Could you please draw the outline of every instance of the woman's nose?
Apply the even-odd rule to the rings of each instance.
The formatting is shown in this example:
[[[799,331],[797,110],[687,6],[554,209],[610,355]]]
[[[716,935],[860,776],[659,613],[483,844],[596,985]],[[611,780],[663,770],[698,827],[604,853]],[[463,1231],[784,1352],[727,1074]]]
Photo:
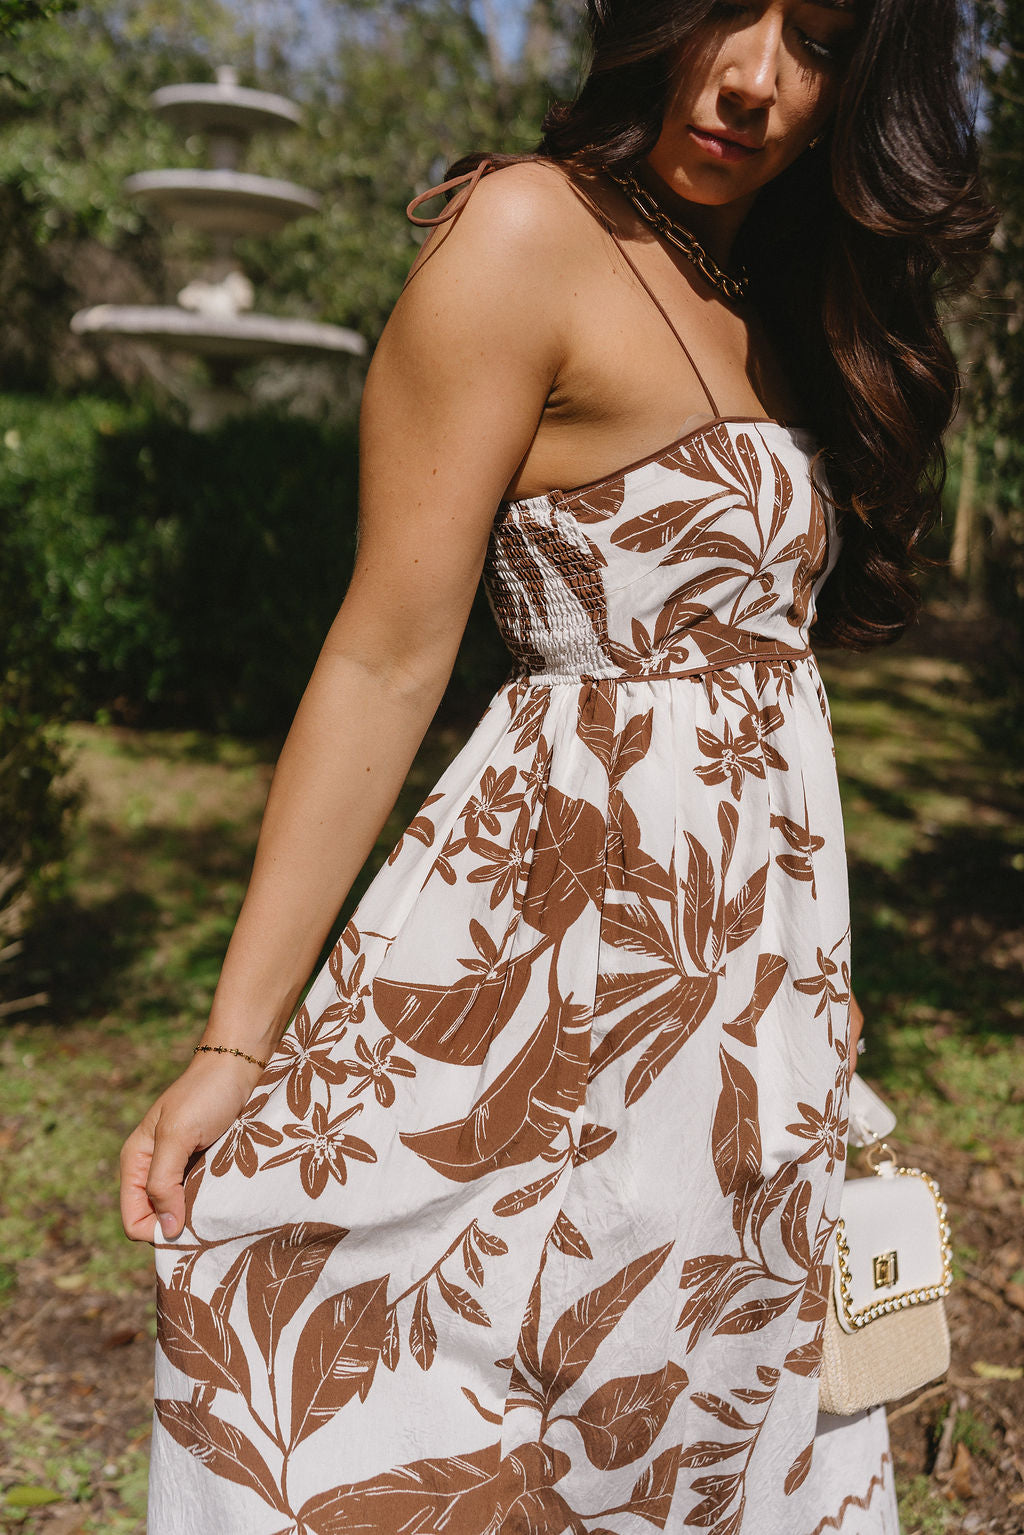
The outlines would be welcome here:
[[[756,20],[734,32],[729,39],[723,60],[724,67],[721,79],[721,91],[748,110],[770,107],[776,100],[781,39],[781,20],[774,7],[770,7]]]

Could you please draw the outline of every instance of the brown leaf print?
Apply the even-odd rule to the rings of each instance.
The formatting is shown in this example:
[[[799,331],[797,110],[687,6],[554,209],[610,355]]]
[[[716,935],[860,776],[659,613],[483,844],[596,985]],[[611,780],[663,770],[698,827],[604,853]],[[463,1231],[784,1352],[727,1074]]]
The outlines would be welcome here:
[[[598,759],[606,769],[610,769],[615,735],[616,708],[615,703],[615,684],[609,679],[602,678],[588,682],[581,687],[578,707],[577,732],[578,737]]]
[[[725,1025],[723,1030],[747,1046],[756,1044],[756,1029],[765,1011],[777,993],[788,968],[788,962],[783,956],[772,954],[762,954],[758,957],[753,994],[750,1003],[738,1017]]]
[[[610,888],[650,899],[675,900],[675,877],[642,848],[640,826],[636,814],[621,791],[613,786],[609,792],[607,842],[607,877]]]
[[[411,821],[391,852],[388,859],[388,866],[394,864],[400,855],[405,838],[410,838],[419,842],[428,847],[432,845],[436,832],[435,825],[423,812],[444,797],[438,793],[433,793],[424,800],[419,814]]]
[[[190,1379],[247,1396],[250,1392],[249,1370],[241,1340],[227,1321],[200,1298],[187,1291],[167,1288],[158,1278],[159,1343],[169,1360]]]
[[[659,1529],[664,1529],[671,1511],[671,1503],[679,1468],[681,1447],[675,1446],[661,1452],[637,1480],[632,1489],[628,1505],[629,1511]]]
[[[717,493],[696,500],[674,501],[652,507],[617,527],[610,536],[612,544],[633,553],[650,553],[677,543],[688,530],[692,539],[692,525],[703,510],[717,500]]]
[[[784,1367],[792,1372],[802,1376],[817,1377],[820,1372],[822,1353],[821,1344],[811,1341],[790,1350],[785,1359]]]
[[[708,1274],[699,1282],[685,1277],[689,1265],[684,1266],[684,1278],[681,1282],[682,1289],[693,1285],[692,1292],[682,1308],[676,1325],[678,1330],[687,1332],[686,1352],[690,1353],[697,1347],[704,1333],[716,1323],[728,1304],[750,1284],[763,1276],[763,1269],[757,1264],[738,1257],[714,1255],[713,1260],[720,1265],[716,1271]],[[699,1264],[705,1261],[704,1257],[693,1261]]]
[[[570,798],[551,786],[545,797],[530,861],[526,892],[522,908],[523,919],[540,932],[553,937],[561,937],[590,904],[600,906],[604,885],[605,819],[599,808],[586,800]]]
[[[647,1091],[675,1057],[691,1035],[710,1013],[718,991],[718,978],[713,975],[692,980],[678,982],[671,994],[675,1020],[655,1037],[627,1077],[624,1095],[624,1103],[630,1107]]]
[[[454,1065],[480,1065],[491,1043],[514,1014],[525,993],[537,951],[529,951],[499,964],[484,978],[473,970],[444,985],[377,977],[373,984],[373,1005],[380,1022],[405,1045],[428,1058]]]
[[[617,1133],[614,1129],[591,1122],[582,1125],[575,1159],[577,1163],[591,1161],[609,1149],[616,1139]]]
[[[697,968],[703,970],[707,968],[706,947],[713,930],[716,907],[716,876],[710,854],[692,833],[686,832],[685,837],[690,853],[689,867],[683,892],[682,933],[691,959]]]
[[[549,1407],[576,1381],[591,1361],[600,1345],[620,1320],[629,1306],[657,1274],[674,1245],[668,1243],[628,1263],[611,1278],[582,1297],[559,1318],[548,1337],[541,1363],[540,1376],[545,1388],[545,1401]]]
[[[704,1468],[718,1463],[746,1449],[750,1441],[751,1436],[733,1441],[698,1441],[684,1448],[680,1456],[681,1465],[691,1468]]]
[[[327,1422],[356,1395],[363,1401],[370,1388],[385,1337],[387,1300],[387,1276],[355,1286],[340,1294],[330,1296],[314,1309],[303,1327],[296,1347],[292,1378],[290,1446],[294,1448]]]
[[[458,1182],[469,1182],[501,1167],[526,1163],[547,1149],[581,1102],[589,1053],[589,1011],[558,995],[553,966],[549,976],[549,1007],[530,1040],[488,1088],[464,1119],[424,1131],[403,1133],[400,1140],[442,1174]]]
[[[724,1398],[714,1393],[700,1392],[692,1394],[691,1401],[714,1417],[725,1426],[741,1431],[752,1430],[756,1425],[749,1422]]]
[[[742,1472],[695,1478],[692,1484],[694,1491],[703,1495],[701,1501],[690,1511],[686,1521],[687,1525],[709,1526],[716,1525],[743,1484],[744,1477]]]
[[[650,901],[642,899],[638,901],[607,906],[603,914],[602,935],[608,943],[668,966],[676,967],[678,957],[673,939]]]
[[[514,710],[509,729],[518,733],[513,747],[517,754],[540,741],[543,723],[550,699],[550,689],[533,687],[527,690],[518,706]]]
[[[310,1294],[332,1253],[348,1233],[345,1228],[313,1223],[300,1223],[283,1227],[271,1235],[260,1239],[247,1250],[249,1257],[246,1292],[248,1321],[264,1359],[269,1363],[273,1358],[281,1332]]]
[[[725,946],[729,953],[750,939],[759,929],[763,915],[768,867],[767,862],[748,880],[737,895],[727,903],[725,911]]]
[[[811,1182],[805,1179],[796,1184],[790,1192],[782,1214],[781,1231],[784,1245],[789,1256],[798,1268],[805,1269],[809,1266],[811,1259],[810,1243],[807,1231],[807,1216],[811,1194]]]
[[[630,1103],[643,1094],[711,1010],[719,981],[713,976],[681,977],[666,968],[641,974],[599,978],[598,1013],[602,1015],[627,1005],[631,1008],[606,1034],[592,1056],[589,1071],[591,1081],[616,1060],[655,1034],[655,1038],[640,1062],[633,1068],[627,1090]],[[638,999],[667,980],[671,981],[670,988],[638,1005]]]
[[[760,1178],[762,1157],[758,1113],[757,1086],[749,1070],[720,1046],[721,1088],[712,1129],[712,1153],[716,1172],[723,1195],[732,1195],[743,1185]]]
[[[492,1207],[492,1213],[499,1217],[507,1217],[516,1215],[536,1205],[553,1192],[564,1172],[564,1163],[560,1163],[554,1170],[541,1178],[500,1198]]]
[[[791,1466],[785,1478],[784,1491],[786,1495],[790,1495],[798,1489],[804,1482],[810,1470],[814,1445],[812,1440],[800,1453]]]
[[[649,751],[653,735],[653,709],[629,719],[614,744],[610,766],[610,779],[613,786],[618,786],[631,768],[644,759]]]
[[[450,1308],[465,1320],[479,1326],[489,1327],[491,1322],[483,1307],[465,1290],[449,1281],[439,1270],[436,1277],[440,1294]]]
[[[625,476],[621,475],[590,488],[572,494],[573,516],[582,523],[596,523],[605,521],[616,515],[621,509],[626,491]]]
[[[744,1303],[726,1314],[715,1327],[714,1334],[746,1334],[761,1330],[787,1311],[799,1297],[799,1291],[794,1289],[788,1293],[773,1297],[760,1297]]]
[[[551,1242],[556,1249],[570,1256],[591,1259],[593,1254],[589,1245],[582,1234],[564,1211],[560,1211],[551,1232]]]
[[[602,1470],[618,1470],[646,1454],[664,1427],[675,1400],[688,1383],[686,1371],[670,1360],[662,1369],[646,1375],[611,1380],[592,1394],[574,1415],[590,1462]]]
[[[494,1484],[500,1459],[500,1446],[496,1444],[462,1455],[417,1461],[361,1482],[337,1486],[309,1499],[298,1511],[299,1526],[319,1535],[357,1535],[361,1532],[399,1532],[403,1535],[433,1535],[437,1532],[485,1531],[494,1507]]]
[[[255,1492],[274,1509],[285,1514],[289,1512],[280,1490],[269,1468],[252,1443],[232,1424],[198,1409],[190,1402],[157,1399],[154,1404],[158,1420],[175,1441],[192,1454],[213,1474]]]
[[[401,1336],[399,1316],[397,1308],[391,1310],[387,1326],[381,1346],[381,1361],[389,1371],[394,1372],[399,1362],[401,1354]]]
[[[424,1282],[418,1287],[410,1325],[409,1341],[411,1354],[423,1370],[429,1369],[435,1356],[437,1343],[437,1333],[429,1307],[427,1286]]]

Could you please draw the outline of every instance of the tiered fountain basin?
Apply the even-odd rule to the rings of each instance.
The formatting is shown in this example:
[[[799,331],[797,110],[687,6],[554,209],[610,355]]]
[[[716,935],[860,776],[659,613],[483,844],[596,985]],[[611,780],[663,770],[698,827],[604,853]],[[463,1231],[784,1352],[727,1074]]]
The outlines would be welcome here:
[[[146,171],[126,178],[125,191],[153,207],[170,221],[181,222],[205,234],[236,236],[276,234],[288,224],[319,209],[320,197],[287,181],[226,169],[203,169]]]
[[[363,356],[366,351],[366,340],[353,330],[325,323],[250,313],[228,313],[220,317],[207,311],[192,312],[176,305],[163,306],[102,304],[77,313],[70,324],[75,334],[124,338],[211,358],[236,359],[241,363],[272,355],[321,357],[344,354]]]

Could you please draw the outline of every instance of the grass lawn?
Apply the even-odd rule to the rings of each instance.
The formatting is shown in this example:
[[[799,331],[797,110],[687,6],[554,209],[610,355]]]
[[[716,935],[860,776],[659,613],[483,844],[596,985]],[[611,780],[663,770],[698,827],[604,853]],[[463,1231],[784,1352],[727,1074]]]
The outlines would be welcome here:
[[[46,982],[52,1006],[9,1026],[0,1049],[4,1104],[0,1138],[0,1321],[7,1336],[0,1396],[0,1528],[63,1535],[141,1535],[153,1331],[149,1251],[124,1242],[117,1217],[115,1180],[118,1145],[154,1095],[188,1061],[242,895],[274,750],[226,738],[82,726],[74,729],[75,771],[85,791],[74,851],[72,898],[42,934],[27,990]],[[1024,1410],[1022,1383],[974,1371],[975,1364],[1006,1365],[1012,1327],[1024,1327],[1024,1253],[1013,1249],[1022,1214],[1024,1123],[1021,962],[1024,955],[1024,782],[994,745],[999,705],[980,696],[968,664],[943,655],[942,628],[933,622],[910,644],[870,657],[841,656],[826,663],[846,812],[854,917],[854,984],[868,1019],[863,1070],[900,1112],[900,1140],[950,1187],[962,1284],[986,1287],[997,1300],[957,1317],[954,1385],[895,1433],[906,1535],[935,1535],[962,1528],[963,1508],[1002,1517],[989,1484],[1018,1523],[973,1525],[993,1535],[1024,1529],[1024,1482],[1004,1474],[1008,1440],[999,1419]],[[431,733],[379,844],[378,864],[460,743],[454,731]],[[923,1447],[951,1409],[976,1480],[939,1487]],[[1006,1261],[985,1269],[995,1243]]]

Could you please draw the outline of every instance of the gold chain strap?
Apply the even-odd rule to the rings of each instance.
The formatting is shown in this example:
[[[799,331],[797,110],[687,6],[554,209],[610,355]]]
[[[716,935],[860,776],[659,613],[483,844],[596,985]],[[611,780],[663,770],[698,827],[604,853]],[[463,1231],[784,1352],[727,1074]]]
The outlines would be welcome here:
[[[740,302],[747,298],[749,287],[749,275],[744,267],[735,276],[727,273],[715,263],[693,233],[683,225],[672,220],[632,173],[622,176],[608,169],[608,174],[625,192],[642,218],[692,262],[707,282],[732,302]]]

